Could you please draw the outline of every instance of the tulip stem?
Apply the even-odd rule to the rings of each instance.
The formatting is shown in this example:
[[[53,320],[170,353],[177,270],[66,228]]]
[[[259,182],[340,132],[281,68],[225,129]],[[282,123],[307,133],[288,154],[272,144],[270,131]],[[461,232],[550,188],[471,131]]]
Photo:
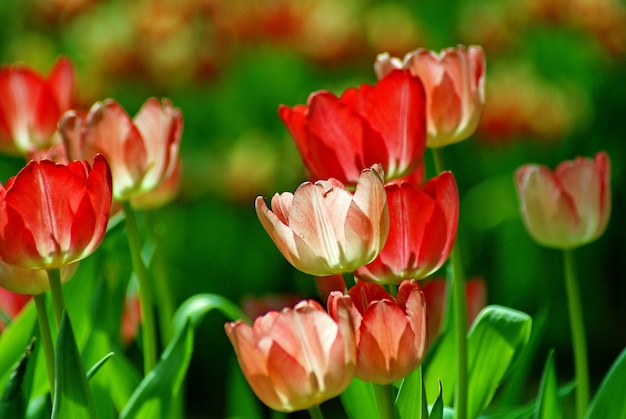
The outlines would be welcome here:
[[[65,303],[63,294],[62,290],[60,269],[56,268],[47,270],[48,277],[49,281],[53,304],[54,311],[57,329],[60,325],[61,321],[63,312],[65,309]]]
[[[458,243],[458,238],[459,234],[457,232],[457,239],[452,249],[449,261],[452,273],[451,278],[452,299],[454,318],[455,336],[457,359],[456,368],[457,372],[455,392],[454,411],[454,417],[457,419],[465,419],[467,415],[468,362],[467,357],[467,315],[464,278],[460,250]],[[443,147],[432,148],[436,171],[439,174],[446,170],[443,153]]]
[[[566,249],[564,252],[565,276],[566,288],[568,303],[570,324],[571,330],[575,365],[576,383],[576,400],[577,418],[583,419],[589,403],[589,383],[587,359],[587,352],[585,334],[580,295],[577,279],[573,249]]]
[[[142,321],[142,335],[144,362],[144,374],[146,375],[153,369],[156,364],[156,333],[151,290],[148,276],[148,272],[141,255],[141,248],[138,228],[134,212],[127,200],[122,203],[124,211],[126,223],[127,235],[133,268],[135,274],[139,285],[139,293]]]
[[[52,341],[50,327],[46,308],[45,295],[46,294],[42,293],[33,296],[36,308],[40,333],[42,341],[48,377],[52,399],[54,399],[55,366],[54,347]]]
[[[321,409],[319,405],[314,405],[308,409],[311,419],[324,419]]]
[[[372,385],[374,391],[378,412],[378,419],[393,419],[395,416],[393,388],[392,384],[385,385],[377,384]]]
[[[150,236],[154,243],[155,248],[154,253],[154,262],[157,266],[154,270],[155,290],[155,299],[159,308],[158,312],[159,316],[159,323],[161,336],[161,340],[163,347],[168,345],[174,334],[172,320],[174,316],[175,307],[174,309],[173,295],[167,273],[161,238],[154,212],[150,211],[147,216],[149,227]]]

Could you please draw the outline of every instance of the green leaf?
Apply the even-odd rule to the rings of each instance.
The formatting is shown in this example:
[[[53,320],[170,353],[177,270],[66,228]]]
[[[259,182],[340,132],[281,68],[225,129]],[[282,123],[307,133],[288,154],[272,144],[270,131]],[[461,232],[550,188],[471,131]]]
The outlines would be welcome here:
[[[442,386],[440,381],[439,386],[439,394],[434,404],[431,409],[430,414],[428,417],[431,419],[443,419],[444,415],[444,406],[442,396],[443,391]]]
[[[36,324],[36,314],[33,302],[30,302],[0,335],[0,373],[0,387],[4,387],[9,379],[13,367],[20,359],[26,346],[33,335],[33,331]]]
[[[425,364],[424,384],[426,392],[427,400],[434,400],[439,396],[440,383],[443,387],[441,396],[445,406],[450,406],[453,400],[456,377],[456,349],[453,330],[448,330],[438,340],[435,347],[431,348],[433,355],[426,360]]]
[[[8,382],[0,399],[0,418],[13,419],[20,419],[24,417],[26,412],[26,401],[28,397],[25,395],[24,384],[28,362],[30,360],[35,340],[33,338],[26,348],[19,362],[15,365]]]
[[[427,405],[423,385],[422,368],[420,366],[402,380],[395,402],[398,411],[402,419],[414,419],[418,418],[427,419],[428,415]]]
[[[87,373],[87,379],[90,380],[98,371],[114,354],[113,352],[109,352],[95,364],[93,365]]]
[[[145,377],[131,397],[128,403],[120,415],[120,419],[141,418],[156,418],[165,417],[170,408],[171,402],[180,389],[187,371],[193,349],[193,335],[190,323],[186,322],[166,349],[156,367]]]
[[[92,396],[70,321],[66,311],[64,311],[61,320],[55,350],[55,391],[53,404],[52,419],[65,418],[81,419],[82,418],[91,419],[96,417],[95,405]]]
[[[175,331],[181,328],[189,318],[194,330],[207,313],[215,309],[220,310],[229,320],[245,319],[246,317],[236,304],[225,298],[219,295],[211,294],[198,294],[189,298],[179,307],[174,316],[173,323]]]
[[[487,306],[480,312],[469,333],[468,340],[468,418],[476,418],[489,404],[495,392],[514,361],[530,338],[532,319],[527,314],[501,306]]]
[[[349,419],[378,419],[378,410],[372,383],[363,381],[355,377],[349,386],[340,396],[345,411]]]
[[[548,355],[541,380],[535,410],[534,419],[557,419],[562,417],[562,415],[559,400],[556,371],[554,365],[554,350],[551,350]]]
[[[624,349],[612,366],[603,380],[589,408],[585,417],[587,419],[605,418],[618,419],[626,419],[626,398],[624,394],[626,387],[626,349]]]

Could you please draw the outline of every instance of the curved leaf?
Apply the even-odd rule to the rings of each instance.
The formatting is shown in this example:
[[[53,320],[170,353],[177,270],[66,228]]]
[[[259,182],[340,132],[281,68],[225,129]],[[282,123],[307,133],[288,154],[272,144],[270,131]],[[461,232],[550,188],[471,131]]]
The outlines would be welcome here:
[[[605,418],[620,419],[626,419],[626,397],[624,397],[624,392],[626,388],[626,349],[624,349],[616,360],[603,380],[589,408],[585,417],[587,419]]]

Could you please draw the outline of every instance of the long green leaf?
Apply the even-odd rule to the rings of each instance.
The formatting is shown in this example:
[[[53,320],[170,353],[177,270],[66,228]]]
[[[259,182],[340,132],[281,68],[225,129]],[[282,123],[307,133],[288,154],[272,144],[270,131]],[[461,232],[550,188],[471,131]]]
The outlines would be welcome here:
[[[371,383],[363,381],[355,377],[349,386],[340,396],[342,404],[349,419],[378,419],[377,408],[374,391]]]
[[[587,419],[600,419],[604,418],[619,419],[626,419],[626,349],[624,349],[612,366],[603,380],[589,408],[585,417]]]
[[[75,419],[91,419],[96,418],[96,410],[92,395],[87,380],[81,357],[79,353],[71,323],[66,311],[64,311],[60,325],[55,350],[55,391],[53,404],[52,419],[70,418]]]
[[[456,356],[454,335],[453,331],[446,331],[438,340],[435,347],[431,349],[434,354],[427,358],[424,368],[424,384],[427,396],[427,400],[435,400],[439,395],[440,382],[443,387],[441,396],[444,406],[451,406],[453,399],[456,380]]]
[[[551,350],[548,355],[545,365],[540,384],[539,392],[535,409],[534,419],[560,419],[562,416],[559,400],[556,371],[554,365],[554,350]]]
[[[0,399],[0,418],[7,419],[20,419],[24,417],[26,412],[26,403],[27,397],[24,390],[24,384],[28,363],[31,357],[34,343],[34,338],[26,348],[22,357],[13,370],[9,380]]]
[[[402,419],[418,419],[416,418],[428,419],[427,403],[424,399],[423,379],[421,365],[402,380],[395,402],[398,411]]]
[[[21,357],[26,346],[33,335],[32,331],[36,323],[36,313],[34,307],[34,303],[30,302],[0,335],[0,373],[0,387],[4,387],[9,379],[12,369],[15,364]]]
[[[488,306],[480,312],[469,333],[468,340],[468,418],[476,418],[488,406],[497,388],[505,376],[513,362],[529,339],[530,335],[532,320],[527,314],[509,308],[498,306]]]
[[[444,408],[442,396],[442,386],[440,381],[439,386],[439,394],[436,400],[431,409],[430,414],[428,417],[431,419],[443,419],[444,415]]]
[[[158,418],[165,417],[175,396],[181,388],[191,357],[193,349],[193,333],[189,322],[187,322],[167,347],[156,367],[145,377],[136,390],[120,415],[120,419],[143,418]]]
[[[231,320],[243,319],[247,318],[237,305],[224,297],[214,294],[198,294],[189,298],[184,302],[180,306],[176,312],[173,320],[174,330],[182,329],[188,318],[195,329],[207,313],[213,310],[218,310]]]

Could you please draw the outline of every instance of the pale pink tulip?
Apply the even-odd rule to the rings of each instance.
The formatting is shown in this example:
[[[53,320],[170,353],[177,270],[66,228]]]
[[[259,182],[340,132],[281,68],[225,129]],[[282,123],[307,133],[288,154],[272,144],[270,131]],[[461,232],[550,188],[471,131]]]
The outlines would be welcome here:
[[[596,240],[605,230],[609,221],[611,205],[610,172],[610,162],[607,154],[599,151],[593,159],[579,157],[575,160],[562,162],[554,172],[545,166],[537,165],[526,165],[517,170],[515,178],[522,217],[527,230],[533,239],[544,246],[562,249],[575,248]]]
[[[315,300],[301,301],[292,309],[285,309],[281,311],[271,311],[262,317],[258,317],[251,326],[241,321],[227,323],[224,328],[233,346],[243,373],[257,397],[273,410],[288,412],[307,409],[337,396],[345,390],[353,378],[356,365],[356,350],[353,330],[349,312],[344,308],[339,308],[334,320]]]
[[[485,57],[483,49],[479,46],[466,47],[459,45],[455,48],[447,48],[438,53],[420,48],[407,54],[403,60],[390,57],[388,53],[379,54],[375,63],[375,71],[380,79],[393,70],[399,68],[410,69],[412,75],[417,76],[422,80],[426,91],[427,107],[427,146],[433,148],[461,141],[473,134],[477,127],[485,100]]]
[[[286,259],[296,268],[306,273],[317,276],[326,276],[334,274],[353,271],[360,266],[370,262],[377,256],[385,242],[389,229],[389,215],[383,180],[383,174],[380,165],[375,165],[371,168],[363,170],[353,194],[335,179],[304,183],[293,193],[274,194],[271,211],[261,196],[257,197],[255,204],[257,214],[263,226]]]

